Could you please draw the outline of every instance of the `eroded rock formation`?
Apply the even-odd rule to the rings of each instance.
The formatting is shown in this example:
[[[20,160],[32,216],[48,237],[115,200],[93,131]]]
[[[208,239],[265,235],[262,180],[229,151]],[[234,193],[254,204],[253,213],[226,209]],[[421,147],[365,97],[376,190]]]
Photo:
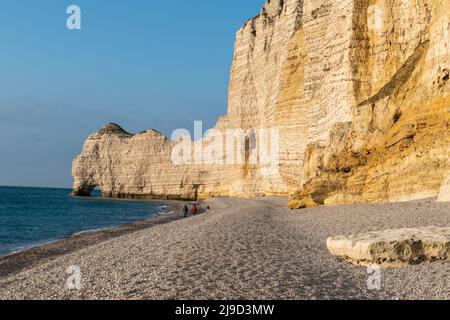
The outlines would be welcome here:
[[[157,197],[188,198],[216,196],[251,196],[265,194],[291,194],[290,207],[295,208],[362,202],[397,201],[438,196],[446,174],[449,170],[450,137],[450,3],[445,0],[410,1],[406,0],[383,1],[379,0],[268,0],[258,16],[248,21],[237,33],[230,85],[228,114],[220,119],[215,129],[222,132],[232,129],[253,133],[256,143],[246,137],[243,143],[243,160],[233,162],[174,163],[172,155],[177,143],[152,130],[138,135],[130,135],[115,125],[107,127],[89,137],[80,156],[73,161],[74,195],[88,195],[94,186],[99,186],[106,197]],[[261,161],[253,162],[248,159],[260,152],[255,146],[264,138],[259,129],[272,129],[279,133],[279,138],[271,144],[277,160],[269,165]],[[215,132],[200,142],[205,150],[219,133]]]

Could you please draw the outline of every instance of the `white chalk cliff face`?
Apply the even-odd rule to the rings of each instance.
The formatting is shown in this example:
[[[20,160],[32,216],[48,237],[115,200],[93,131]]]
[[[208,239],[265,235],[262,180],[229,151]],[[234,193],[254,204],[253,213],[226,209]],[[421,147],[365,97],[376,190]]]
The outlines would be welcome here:
[[[230,85],[228,114],[219,119],[215,132],[201,142],[204,158],[216,136],[231,129],[240,129],[249,134],[243,139],[243,158],[234,162],[174,163],[173,154],[179,142],[169,140],[153,130],[132,136],[116,125],[109,125],[88,138],[81,154],[73,162],[74,195],[89,195],[94,187],[100,187],[104,196],[114,197],[187,199],[216,196],[247,196],[279,194],[291,195],[290,206],[294,208],[361,202],[393,201],[438,196],[449,169],[450,139],[450,3],[445,0],[426,0],[413,3],[407,0],[268,0],[258,16],[248,21],[237,33]],[[261,146],[267,141],[260,128],[279,133],[278,138],[270,140],[273,161],[269,164],[261,160]],[[190,151],[192,158],[198,157],[197,151]],[[260,161],[250,161],[258,153]]]

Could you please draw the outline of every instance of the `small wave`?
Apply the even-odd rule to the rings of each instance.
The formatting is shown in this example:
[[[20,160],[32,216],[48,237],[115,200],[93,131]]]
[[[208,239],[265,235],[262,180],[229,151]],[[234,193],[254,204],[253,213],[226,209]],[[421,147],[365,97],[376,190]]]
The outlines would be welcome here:
[[[32,244],[26,245],[22,245],[17,247],[17,248],[10,252],[5,254],[0,254],[0,257],[6,257],[19,253],[32,249],[43,246],[52,244],[56,242],[60,241],[60,239],[57,239],[53,240],[38,242]]]
[[[71,235],[73,236],[77,236],[87,234],[99,232],[104,231],[110,230],[115,228],[118,226],[112,226],[110,227],[100,228],[87,230],[76,232]]]
[[[173,211],[167,211],[165,212],[159,212],[158,215],[168,215],[176,213]]]

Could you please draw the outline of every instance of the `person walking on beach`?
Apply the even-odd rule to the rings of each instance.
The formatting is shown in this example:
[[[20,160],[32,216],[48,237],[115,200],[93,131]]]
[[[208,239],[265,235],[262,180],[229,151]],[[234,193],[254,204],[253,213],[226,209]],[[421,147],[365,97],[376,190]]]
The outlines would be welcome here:
[[[185,218],[189,217],[188,216],[188,214],[189,210],[187,205],[184,205],[183,210],[184,219]]]
[[[197,215],[198,211],[197,205],[195,203],[192,208],[192,211],[194,216]]]

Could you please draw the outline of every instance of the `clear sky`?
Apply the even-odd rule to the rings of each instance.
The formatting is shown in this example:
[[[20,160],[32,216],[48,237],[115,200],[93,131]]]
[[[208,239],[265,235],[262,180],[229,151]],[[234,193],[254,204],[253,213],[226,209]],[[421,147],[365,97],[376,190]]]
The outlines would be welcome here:
[[[87,136],[109,122],[116,122],[132,133],[154,128],[169,136],[175,128],[192,129],[194,120],[203,120],[206,127],[212,127],[219,116],[226,113],[229,72],[232,59],[235,34],[243,23],[258,13],[265,0],[128,0],[1,0],[0,16],[0,185],[21,186],[72,187],[71,161],[81,150],[83,142]],[[67,6],[77,4],[82,10],[82,30],[67,30]]]

